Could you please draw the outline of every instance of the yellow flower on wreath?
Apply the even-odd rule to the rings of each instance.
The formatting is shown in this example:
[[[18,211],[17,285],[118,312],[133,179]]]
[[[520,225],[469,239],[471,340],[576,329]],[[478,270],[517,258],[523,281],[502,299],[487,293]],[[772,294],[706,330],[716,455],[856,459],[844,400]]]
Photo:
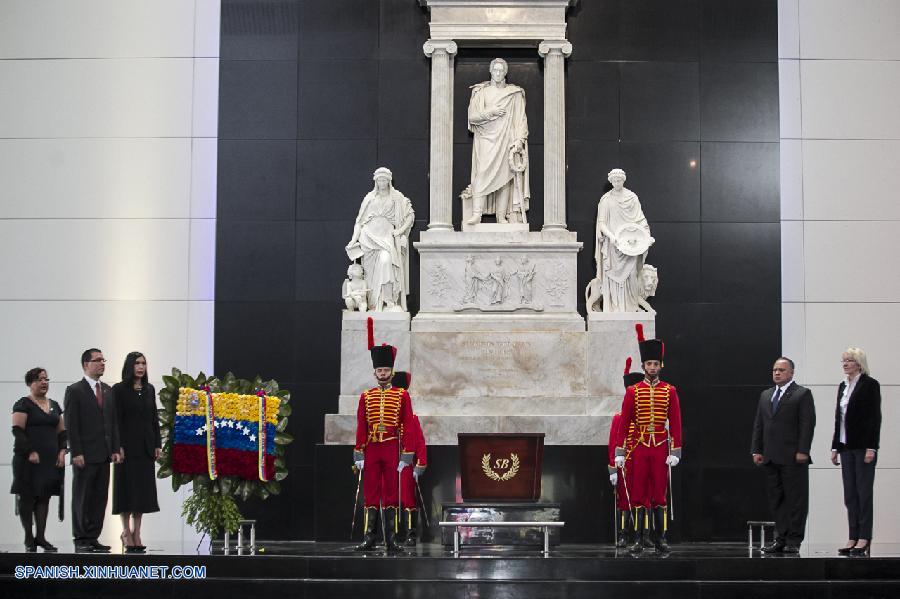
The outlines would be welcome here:
[[[212,393],[213,407],[216,418],[222,418],[234,420],[259,421],[259,397],[255,395],[230,393]],[[206,412],[204,391],[189,388],[180,388],[176,408],[177,414],[203,416]],[[266,396],[266,423],[277,424],[280,404],[280,398],[273,396]]]

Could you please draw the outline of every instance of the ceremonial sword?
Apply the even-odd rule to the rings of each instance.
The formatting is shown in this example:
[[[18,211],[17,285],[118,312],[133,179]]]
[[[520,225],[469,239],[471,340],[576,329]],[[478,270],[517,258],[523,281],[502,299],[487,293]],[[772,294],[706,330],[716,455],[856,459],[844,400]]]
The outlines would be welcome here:
[[[422,513],[425,519],[426,528],[430,528],[429,520],[428,518],[427,511],[424,500],[418,481],[417,477],[414,477],[416,488],[418,492],[420,500],[422,504]]]
[[[355,496],[353,513],[351,525],[351,540],[353,540],[353,536],[355,529],[355,521],[357,510],[358,501],[361,484],[362,473],[362,469],[358,469],[354,464],[354,469],[358,470],[358,483],[356,488],[356,492]]]
[[[668,466],[668,479],[669,501],[670,520],[673,522],[675,521],[674,507],[674,498],[672,486],[672,467],[670,463]],[[673,442],[670,434],[669,436],[669,455],[671,455],[672,444]]]

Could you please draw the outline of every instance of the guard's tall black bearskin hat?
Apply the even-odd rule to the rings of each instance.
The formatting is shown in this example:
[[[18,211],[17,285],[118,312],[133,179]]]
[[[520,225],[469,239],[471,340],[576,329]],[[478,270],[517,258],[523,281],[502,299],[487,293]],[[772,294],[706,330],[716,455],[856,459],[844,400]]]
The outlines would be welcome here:
[[[624,387],[627,388],[640,382],[644,379],[644,374],[641,372],[631,372],[632,359],[629,355],[627,359],[624,371],[623,382]]]
[[[393,368],[394,364],[394,357],[395,347],[385,344],[384,345],[372,347],[370,351],[372,359],[373,368],[377,368],[384,367]]]
[[[408,389],[411,383],[411,374],[407,372],[403,371],[397,371],[394,375],[392,379],[392,386],[405,389]]]
[[[638,323],[634,325],[637,333],[640,354],[642,363],[651,360],[656,360],[662,362],[664,357],[664,343],[658,339],[645,340],[644,336],[642,324]]]
[[[367,317],[367,346],[371,354],[373,368],[386,367],[393,368],[397,350],[396,348],[384,343],[380,346],[374,346],[374,322],[372,317]]]

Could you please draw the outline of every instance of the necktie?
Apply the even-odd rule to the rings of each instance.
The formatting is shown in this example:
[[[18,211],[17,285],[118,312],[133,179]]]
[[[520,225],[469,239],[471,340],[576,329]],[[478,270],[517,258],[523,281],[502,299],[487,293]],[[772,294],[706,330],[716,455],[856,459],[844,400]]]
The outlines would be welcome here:
[[[777,388],[772,401],[772,408],[773,414],[777,412],[778,407],[780,399],[782,392],[781,388]]]
[[[100,384],[96,382],[95,387],[95,394],[98,407],[102,410],[103,406],[103,397]]]

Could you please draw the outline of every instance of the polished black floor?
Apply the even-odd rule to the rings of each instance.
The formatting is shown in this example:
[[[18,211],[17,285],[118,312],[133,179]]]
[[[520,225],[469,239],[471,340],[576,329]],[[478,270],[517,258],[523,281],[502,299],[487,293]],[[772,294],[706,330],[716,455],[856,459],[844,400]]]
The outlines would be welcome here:
[[[749,551],[746,544],[679,544],[664,558],[648,552],[638,557],[600,545],[563,545],[544,558],[538,548],[494,549],[476,548],[464,549],[458,558],[442,546],[427,544],[401,555],[359,554],[348,543],[260,542],[257,555],[223,554],[221,543],[208,555],[189,554],[175,548],[155,547],[145,556],[23,553],[0,553],[0,597],[95,597],[100,593],[126,593],[130,596],[181,597],[189,593],[192,599],[279,594],[288,597],[467,597],[639,597],[708,598],[770,597],[789,592],[792,598],[900,597],[900,546],[876,546],[872,558],[841,558],[833,548],[806,547],[800,556],[761,556],[757,550]],[[207,577],[202,580],[19,580],[14,577],[16,565],[204,565]]]

